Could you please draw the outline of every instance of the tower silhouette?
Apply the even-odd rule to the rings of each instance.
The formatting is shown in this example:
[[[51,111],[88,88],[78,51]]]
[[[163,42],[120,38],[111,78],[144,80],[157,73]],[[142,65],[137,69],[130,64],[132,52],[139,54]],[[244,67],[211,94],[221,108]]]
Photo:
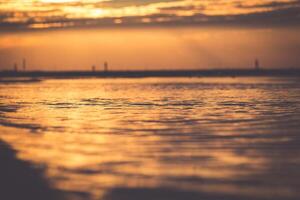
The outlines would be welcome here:
[[[14,63],[14,71],[17,72],[18,71],[18,67],[17,63]]]
[[[94,65],[92,65],[92,71],[95,72],[96,70],[96,66]]]
[[[27,70],[26,69],[26,59],[24,57],[23,62],[23,71]]]
[[[258,59],[255,59],[255,63],[254,63],[256,71],[257,70],[261,69],[260,68],[260,64]]]
[[[108,64],[105,60],[104,65],[104,71],[107,72],[108,70]]]
[[[23,64],[22,68],[23,66],[23,71],[27,70],[26,69],[26,59],[24,57],[22,64]]]

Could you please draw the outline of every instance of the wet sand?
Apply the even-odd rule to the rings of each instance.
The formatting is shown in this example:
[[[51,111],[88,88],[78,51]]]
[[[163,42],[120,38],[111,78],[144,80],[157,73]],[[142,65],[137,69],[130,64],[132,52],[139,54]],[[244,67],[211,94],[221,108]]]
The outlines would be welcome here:
[[[43,168],[35,168],[29,163],[20,160],[16,158],[16,151],[12,150],[8,145],[0,141],[0,163],[1,161],[0,170],[0,199],[9,200],[64,200],[85,199],[84,197],[80,198],[78,194],[64,193],[64,194],[57,190],[53,189],[44,176]],[[178,199],[199,200],[199,199],[216,200],[222,199],[225,200],[239,200],[242,198],[238,195],[227,195],[215,193],[216,194],[201,192],[195,192],[180,190],[173,188],[161,188],[155,187],[151,188],[139,187],[134,188],[126,187],[117,187],[106,192],[102,199],[107,200],[129,200],[133,199],[156,200],[174,200]],[[265,200],[265,198],[253,198],[252,196],[251,200]]]
[[[62,198],[58,191],[52,189],[48,182],[44,179],[42,169],[34,168],[26,162],[18,160],[16,157],[16,152],[13,150],[6,144],[0,141],[0,190],[0,199],[7,200],[44,200],[61,200]]]

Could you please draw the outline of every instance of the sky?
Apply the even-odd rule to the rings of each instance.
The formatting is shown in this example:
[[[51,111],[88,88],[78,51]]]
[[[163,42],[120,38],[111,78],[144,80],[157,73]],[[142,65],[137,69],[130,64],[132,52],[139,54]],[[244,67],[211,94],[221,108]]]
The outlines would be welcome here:
[[[0,69],[4,70],[11,69],[15,62],[19,65],[24,56],[28,61],[28,67],[34,70],[87,70],[94,64],[100,69],[105,61],[109,62],[111,69],[182,69],[217,68],[243,68],[252,67],[255,59],[259,59],[264,67],[273,68],[300,67],[300,38],[300,0],[84,0],[0,0]]]
[[[160,24],[164,25],[169,24],[177,25],[196,24],[251,23],[257,24],[260,23],[268,23],[280,25],[299,23],[300,0],[84,0],[0,0],[0,22],[2,29],[14,27],[25,28],[34,28],[67,27],[71,26],[112,25]]]

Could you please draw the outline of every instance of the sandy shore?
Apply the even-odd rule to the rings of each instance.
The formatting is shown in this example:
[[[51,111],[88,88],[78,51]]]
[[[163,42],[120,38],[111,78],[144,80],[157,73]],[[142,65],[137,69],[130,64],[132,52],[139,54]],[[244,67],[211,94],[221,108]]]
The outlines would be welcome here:
[[[53,190],[47,182],[43,176],[42,170],[31,167],[27,162],[21,161],[16,158],[16,152],[13,150],[6,144],[0,141],[0,189],[0,199],[7,200],[53,200],[57,200],[62,199],[58,191]]]

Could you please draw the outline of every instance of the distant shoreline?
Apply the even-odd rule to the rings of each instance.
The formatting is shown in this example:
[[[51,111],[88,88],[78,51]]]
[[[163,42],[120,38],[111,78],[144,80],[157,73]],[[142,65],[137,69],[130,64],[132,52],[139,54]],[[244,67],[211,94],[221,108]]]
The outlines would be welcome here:
[[[41,78],[45,77],[56,78],[73,78],[88,77],[111,78],[133,78],[156,77],[234,77],[257,76],[276,76],[280,77],[284,76],[293,77],[300,77],[300,69],[261,69],[257,70],[253,69],[214,69],[210,70],[150,70],[144,71],[146,70],[116,71],[53,71],[0,71],[0,78],[29,78]]]

